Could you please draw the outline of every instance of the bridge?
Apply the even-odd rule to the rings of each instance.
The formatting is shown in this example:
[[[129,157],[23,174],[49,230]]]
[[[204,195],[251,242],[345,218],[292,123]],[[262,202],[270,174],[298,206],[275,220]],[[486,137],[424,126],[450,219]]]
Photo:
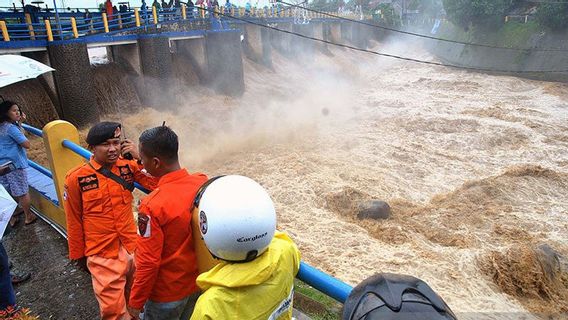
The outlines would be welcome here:
[[[150,97],[169,88],[175,71],[172,61],[174,57],[187,61],[201,82],[223,95],[241,96],[245,89],[242,56],[269,67],[272,66],[272,50],[277,50],[288,56],[301,56],[303,61],[310,61],[317,50],[324,50],[326,45],[313,39],[338,43],[351,43],[360,48],[365,48],[369,37],[373,34],[368,26],[301,9],[283,6],[247,11],[243,8],[187,9],[183,4],[180,8],[158,10],[154,7],[143,11],[135,9],[108,15],[104,12],[0,12],[0,27],[3,39],[0,43],[0,54],[20,54],[55,68],[55,73],[41,76],[40,80],[53,101],[60,119],[65,119],[80,127],[99,121],[98,106],[92,86],[93,79],[88,52],[88,48],[105,47],[109,60],[140,76],[143,86],[141,92]],[[152,105],[148,97],[141,97],[145,104]]]

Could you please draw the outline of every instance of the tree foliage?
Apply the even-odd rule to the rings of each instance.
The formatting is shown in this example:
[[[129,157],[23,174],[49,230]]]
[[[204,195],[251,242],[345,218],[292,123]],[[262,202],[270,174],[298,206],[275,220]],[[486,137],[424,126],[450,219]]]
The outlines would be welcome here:
[[[467,29],[468,29],[470,25],[485,26],[493,26],[501,22],[508,9],[520,0],[443,0],[443,4],[447,14],[448,19],[455,24]]]
[[[553,30],[565,30],[568,26],[568,3],[543,3],[537,8],[536,18],[540,25],[547,27]]]

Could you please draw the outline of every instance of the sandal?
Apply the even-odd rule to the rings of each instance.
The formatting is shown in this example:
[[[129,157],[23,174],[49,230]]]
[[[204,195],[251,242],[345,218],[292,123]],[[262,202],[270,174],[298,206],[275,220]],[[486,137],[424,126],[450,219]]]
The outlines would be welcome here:
[[[20,220],[20,218],[16,216],[12,216],[12,217],[9,222],[9,226],[12,228],[14,228],[19,224]]]
[[[30,279],[31,277],[31,273],[27,272],[29,273],[27,273],[20,275],[15,274],[11,274],[11,281],[13,285],[16,285],[26,281]]]

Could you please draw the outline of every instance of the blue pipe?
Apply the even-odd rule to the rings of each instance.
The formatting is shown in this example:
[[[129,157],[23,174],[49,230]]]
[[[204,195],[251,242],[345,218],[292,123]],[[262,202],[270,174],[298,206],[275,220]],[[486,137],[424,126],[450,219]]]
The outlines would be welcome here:
[[[43,137],[43,133],[42,130],[39,129],[34,127],[27,124],[22,124],[22,127],[27,131],[37,136],[42,137]]]
[[[302,261],[300,265],[299,271],[296,277],[300,280],[310,285],[316,289],[342,303],[344,304],[352,290],[352,287],[337,279],[313,267]]]
[[[48,177],[53,179],[52,173],[46,168],[33,161],[28,159],[28,163],[30,166],[31,167],[37,170]]]
[[[86,149],[78,145],[73,142],[66,139],[62,140],[62,145],[67,148],[79,155],[88,160],[90,160],[92,153]],[[134,182],[134,186],[141,191],[146,193],[150,193],[150,191],[139,184],[140,183]]]

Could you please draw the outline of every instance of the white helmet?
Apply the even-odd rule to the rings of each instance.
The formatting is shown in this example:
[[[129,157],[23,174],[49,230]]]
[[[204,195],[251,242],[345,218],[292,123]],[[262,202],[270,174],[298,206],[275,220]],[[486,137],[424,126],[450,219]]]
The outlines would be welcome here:
[[[250,261],[261,255],[268,247],[274,235],[276,227],[276,215],[274,205],[269,195],[261,185],[249,178],[237,175],[229,175],[210,179],[200,190],[195,198],[195,206],[198,210],[200,231],[205,244],[213,256],[220,259],[233,262],[243,262]]]

